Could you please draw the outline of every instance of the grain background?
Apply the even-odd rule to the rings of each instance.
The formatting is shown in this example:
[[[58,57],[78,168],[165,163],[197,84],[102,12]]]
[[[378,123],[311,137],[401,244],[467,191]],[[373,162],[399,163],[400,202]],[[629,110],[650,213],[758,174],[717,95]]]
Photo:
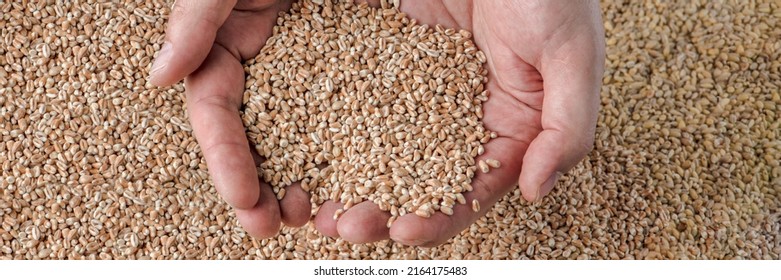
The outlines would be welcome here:
[[[199,147],[191,135],[182,85],[159,89],[146,82],[151,60],[161,44],[170,3],[151,1],[69,1],[55,4],[44,1],[0,1],[0,259],[543,259],[779,259],[781,254],[781,165],[781,119],[781,8],[777,1],[602,1],[607,39],[607,61],[594,151],[563,178],[555,190],[540,203],[521,202],[518,190],[505,196],[486,216],[447,243],[434,248],[407,247],[388,241],[361,246],[322,236],[309,224],[299,229],[284,228],[275,239],[253,240],[238,225],[233,212],[212,188]]]

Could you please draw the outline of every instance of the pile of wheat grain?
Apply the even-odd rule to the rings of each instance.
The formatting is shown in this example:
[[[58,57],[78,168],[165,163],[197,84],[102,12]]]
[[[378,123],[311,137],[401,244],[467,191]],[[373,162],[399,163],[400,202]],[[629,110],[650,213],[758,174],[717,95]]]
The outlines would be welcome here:
[[[472,179],[479,168],[486,173],[490,171],[489,162],[495,169],[501,165],[495,159],[477,160],[484,150],[483,145],[496,135],[482,126],[482,102],[488,100],[488,92],[482,88],[488,71],[482,67],[486,56],[475,47],[469,32],[415,24],[395,8],[378,9],[345,1],[304,1],[294,4],[289,12],[281,15],[273,34],[257,56],[244,64],[247,76],[242,117],[249,136],[259,154],[266,159],[260,166],[262,178],[272,186],[279,200],[285,195],[285,187],[299,180],[304,191],[311,192],[314,210],[326,200],[343,202],[344,207],[336,212],[334,218],[356,204],[369,200],[391,214],[387,227],[398,217],[410,213],[429,218],[436,210],[452,216],[455,203],[466,204],[463,192],[472,191]],[[479,210],[477,200],[472,200],[474,212]]]

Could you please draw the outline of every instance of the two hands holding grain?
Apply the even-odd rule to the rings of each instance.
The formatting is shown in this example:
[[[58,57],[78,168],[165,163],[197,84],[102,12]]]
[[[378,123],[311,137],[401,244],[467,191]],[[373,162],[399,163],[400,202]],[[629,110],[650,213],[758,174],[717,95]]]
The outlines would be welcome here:
[[[536,3],[508,1],[402,1],[400,10],[420,23],[472,31],[476,46],[485,53],[490,97],[483,105],[483,125],[498,136],[486,144],[484,157],[500,161],[502,167],[474,177],[473,190],[464,194],[466,201],[475,201],[484,207],[475,213],[471,204],[453,206],[452,216],[437,212],[427,218],[411,215],[400,216],[389,229],[386,225],[389,214],[368,200],[357,204],[335,219],[333,214],[343,207],[337,203],[329,201],[322,204],[314,220],[316,228],[325,235],[360,243],[389,239],[408,245],[431,246],[441,244],[470,225],[518,183],[526,200],[538,200],[550,192],[559,176],[574,166],[590,151],[594,135],[604,61],[604,36],[598,1],[547,1]],[[151,82],[164,87],[185,78],[189,117],[207,162],[215,186],[224,199],[233,207],[243,227],[256,238],[276,236],[281,223],[295,227],[305,225],[310,219],[310,196],[298,183],[287,187],[283,198],[278,200],[269,185],[259,180],[256,164],[240,115],[246,76],[241,62],[256,56],[271,34],[279,12],[291,9],[291,1],[257,0],[253,1],[177,0],[172,10],[165,42],[152,68]],[[371,6],[379,6],[378,1],[368,1]]]

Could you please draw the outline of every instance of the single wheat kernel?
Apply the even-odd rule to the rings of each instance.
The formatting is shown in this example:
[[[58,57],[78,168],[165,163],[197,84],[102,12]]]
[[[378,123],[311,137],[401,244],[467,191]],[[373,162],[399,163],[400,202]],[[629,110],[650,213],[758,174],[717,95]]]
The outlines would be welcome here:
[[[497,160],[493,159],[487,159],[486,158],[485,163],[492,168],[497,168],[501,167],[501,163]]]
[[[489,166],[485,161],[481,160],[478,163],[479,168],[482,173],[488,173],[490,170]]]
[[[346,211],[343,209],[339,209],[337,210],[336,210],[333,216],[334,221],[335,220],[339,220],[337,219]]]
[[[398,217],[399,216],[391,216],[388,220],[386,224],[386,225],[387,228],[391,228],[393,223],[395,222]]]
[[[453,211],[452,207],[448,207],[444,206],[442,207],[440,207],[440,211],[449,216],[453,215],[454,212]]]

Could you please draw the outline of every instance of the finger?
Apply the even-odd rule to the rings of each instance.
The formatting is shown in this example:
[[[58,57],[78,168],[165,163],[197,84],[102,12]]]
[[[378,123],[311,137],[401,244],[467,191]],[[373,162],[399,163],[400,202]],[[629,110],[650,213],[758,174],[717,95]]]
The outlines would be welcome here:
[[[281,220],[279,206],[278,202],[271,188],[268,184],[260,182],[261,194],[260,198],[252,208],[246,209],[235,209],[237,217],[243,229],[247,231],[252,236],[259,239],[263,239],[275,236],[279,232]]]
[[[216,46],[199,69],[187,78],[185,82],[186,88],[188,113],[194,134],[201,147],[216,189],[231,206],[241,209],[251,208],[257,204],[259,195],[258,176],[245,134],[245,130],[239,114],[239,110],[244,83],[244,73],[241,64],[230,54],[221,47]]]
[[[449,216],[438,211],[428,218],[420,217],[414,214],[408,214],[397,219],[392,226],[389,233],[392,240],[405,245],[414,246],[432,247],[443,243],[454,236],[473,223],[487,212],[487,209],[482,209],[478,212],[474,212],[471,207],[471,201],[475,199],[487,205],[493,205],[487,198],[472,192],[466,194],[467,204],[458,204],[453,207],[453,215]]]
[[[279,202],[279,209],[281,216],[282,222],[287,225],[293,227],[300,227],[307,223],[311,216],[311,210],[310,195],[301,188],[300,182],[297,182],[285,188],[286,194]],[[250,151],[256,167],[266,160],[258,154],[254,147],[250,147]]]
[[[604,43],[601,38],[584,37],[562,46],[554,51],[545,54],[541,63],[544,93],[541,122],[543,130],[532,142],[523,160],[525,164],[518,181],[524,198],[530,201],[534,201],[549,193],[562,173],[566,172],[577,164],[592,149],[599,106],[599,95],[604,65]]]
[[[491,192],[485,181],[488,174],[478,174],[472,184],[474,190],[464,194],[466,204],[458,204],[453,207],[453,215],[447,215],[437,210],[431,217],[427,218],[420,217],[414,214],[409,214],[401,217],[396,220],[390,229],[390,238],[399,243],[412,246],[432,247],[443,243],[459,233],[485,214],[491,207],[502,196]],[[481,207],[477,212],[472,209],[472,200],[476,200]]]
[[[451,1],[444,3],[441,1],[399,1],[399,10],[407,14],[409,18],[414,19],[420,24],[426,24],[431,26],[440,25],[446,28],[459,28],[468,26],[472,26],[471,19],[472,19],[470,5],[472,5],[470,1]],[[370,7],[379,8],[382,6],[380,0],[356,0],[355,4],[367,3]],[[392,1],[387,1],[389,7],[393,8]]]
[[[472,180],[473,191],[464,193],[466,204],[457,204],[453,209],[453,215],[449,216],[438,211],[429,218],[423,218],[414,214],[410,214],[400,217],[395,221],[390,229],[390,238],[405,245],[430,247],[441,244],[459,233],[485,214],[493,205],[514,187],[517,176],[521,169],[521,163],[516,157],[524,152],[526,145],[509,137],[499,137],[485,144],[485,153],[476,160],[495,159],[501,162],[501,167],[492,169],[489,173],[478,172]],[[477,200],[480,207],[478,213],[472,210],[472,200]]]
[[[387,226],[387,222],[390,217],[389,213],[381,210],[377,205],[369,201],[365,201],[350,208],[340,217],[337,223],[337,230],[340,236],[345,240],[354,243],[368,243],[388,239],[389,237],[389,230]]]
[[[316,229],[326,236],[336,238],[340,236],[337,230],[337,221],[333,217],[336,211],[343,208],[342,204],[338,203],[328,200],[321,205],[314,219]]]
[[[280,11],[288,11],[292,5],[291,1],[265,0],[254,0],[250,1],[244,0],[237,3],[228,20],[225,21],[217,33],[215,40],[217,43],[227,48],[233,55],[242,59],[242,60],[255,57],[271,35]]]
[[[250,144],[249,147],[250,152],[255,166],[258,167],[265,161],[265,160],[266,159],[259,155],[255,149],[254,145]]]
[[[583,146],[587,140],[564,140],[570,137],[577,137],[573,135],[569,137],[566,132],[551,130],[545,130],[533,141],[527,153],[524,157],[524,162],[536,164],[526,164],[524,169],[521,173],[519,179],[519,184],[524,198],[528,201],[537,201],[552,191],[555,184],[563,173],[567,171],[579,161],[586,153],[590,148]],[[581,135],[582,139],[590,139]]]
[[[166,39],[154,62],[150,72],[150,81],[154,84],[160,86],[167,86],[179,81],[198,68],[210,52],[214,42],[217,32],[231,12],[237,0],[177,0],[173,6],[166,31]]]
[[[280,202],[279,201],[282,221],[287,225],[293,227],[301,227],[309,221],[311,214],[311,206],[309,194],[302,189],[300,182],[297,182],[285,188],[286,194]]]

